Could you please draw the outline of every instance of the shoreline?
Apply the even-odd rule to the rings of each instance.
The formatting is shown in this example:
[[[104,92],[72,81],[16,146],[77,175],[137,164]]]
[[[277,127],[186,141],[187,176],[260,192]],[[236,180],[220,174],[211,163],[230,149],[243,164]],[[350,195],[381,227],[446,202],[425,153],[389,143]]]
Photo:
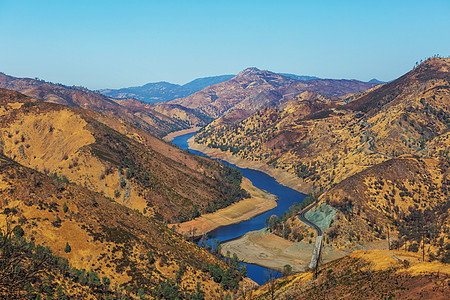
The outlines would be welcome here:
[[[161,138],[165,141],[168,142],[169,142],[173,140],[175,138],[182,135],[199,131],[202,127],[193,127],[191,128],[190,128],[178,131],[172,132]]]
[[[301,179],[293,174],[276,168],[271,167],[266,164],[262,162],[256,162],[245,159],[237,156],[228,151],[225,152],[220,150],[221,149],[210,148],[205,145],[194,142],[194,136],[188,140],[189,148],[203,153],[211,157],[212,158],[224,160],[241,168],[246,168],[255,170],[263,172],[272,177],[279,183],[283,185],[293,189],[301,193],[306,194],[313,192],[313,187],[311,183],[306,183]]]
[[[184,223],[168,224],[169,228],[174,227],[175,231],[186,237],[191,237],[198,238],[218,228],[225,226],[242,222],[253,218],[276,207],[278,198],[274,195],[255,187],[248,178],[243,177],[241,187],[249,192],[251,197],[232,204],[215,212],[203,215],[193,220]]]

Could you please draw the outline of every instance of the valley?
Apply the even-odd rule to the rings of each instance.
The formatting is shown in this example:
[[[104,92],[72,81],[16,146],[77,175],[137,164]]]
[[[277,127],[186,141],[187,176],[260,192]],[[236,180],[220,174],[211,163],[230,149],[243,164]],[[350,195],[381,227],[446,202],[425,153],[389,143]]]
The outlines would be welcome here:
[[[410,300],[449,299],[450,289],[450,41],[445,35],[450,27],[450,1],[173,1],[24,1],[0,1],[1,48],[0,62],[0,299],[16,300],[270,300],[343,299],[356,300],[405,299]]]
[[[20,243],[36,243],[45,247],[54,261],[66,261],[83,278],[74,283],[57,262],[46,266],[43,272],[59,279],[48,282],[37,276],[33,285],[14,290],[18,297],[32,293],[42,294],[48,284],[76,298],[95,295],[134,297],[145,294],[170,299],[193,297],[255,299],[298,297],[308,299],[330,287],[337,293],[348,293],[341,281],[357,286],[356,277],[371,286],[371,292],[364,290],[369,299],[384,293],[369,283],[384,278],[390,288],[399,282],[404,290],[414,290],[414,283],[430,278],[433,284],[448,282],[449,236],[449,205],[447,188],[450,61],[443,58],[430,58],[393,82],[378,85],[350,80],[298,79],[254,68],[246,69],[236,76],[206,87],[186,97],[154,105],[131,99],[113,99],[87,90],[30,79],[19,79],[2,74],[0,97],[0,148],[2,152],[1,219],[3,243],[19,248]],[[446,289],[424,285],[420,292],[441,297]],[[26,270],[32,260],[24,252],[21,266]],[[390,270],[383,262],[394,257]],[[343,265],[351,265],[345,274]],[[249,264],[243,268],[239,260]]]

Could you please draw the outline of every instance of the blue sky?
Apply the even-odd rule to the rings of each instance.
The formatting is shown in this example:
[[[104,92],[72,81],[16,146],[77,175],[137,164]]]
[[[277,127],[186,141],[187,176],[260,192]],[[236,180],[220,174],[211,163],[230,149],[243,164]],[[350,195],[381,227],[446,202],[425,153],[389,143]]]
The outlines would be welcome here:
[[[0,0],[0,71],[17,77],[34,77],[70,85],[81,85],[93,89],[134,86],[157,81],[166,81],[182,84],[199,77],[226,74],[235,74],[247,67],[253,66],[273,71],[332,78],[392,80],[410,70],[416,61],[435,54],[450,56],[450,0],[408,1],[399,0],[383,1],[300,1],[246,1],[222,0],[196,1],[103,1],[65,0],[54,1]]]

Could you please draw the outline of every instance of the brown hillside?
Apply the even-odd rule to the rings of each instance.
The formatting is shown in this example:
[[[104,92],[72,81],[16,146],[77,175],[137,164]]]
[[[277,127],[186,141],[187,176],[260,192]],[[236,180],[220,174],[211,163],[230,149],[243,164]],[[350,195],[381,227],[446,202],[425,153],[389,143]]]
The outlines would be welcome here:
[[[389,83],[385,84],[374,90],[358,98],[347,105],[346,107],[353,110],[357,110],[365,112],[369,112],[386,104],[394,100],[398,102],[403,100],[401,98],[407,93],[418,92],[426,90],[430,88],[430,81],[433,85],[438,86],[436,83],[441,81],[446,82],[450,81],[449,69],[450,59],[436,58],[430,58],[411,71],[397,79]]]
[[[0,88],[17,91],[34,98],[45,101],[69,106],[73,106],[96,111],[121,119],[148,132],[159,136],[163,136],[170,132],[187,128],[193,125],[205,125],[208,119],[190,111],[182,108],[177,108],[178,114],[174,113],[170,109],[155,111],[152,105],[148,105],[133,99],[119,101],[91,91],[81,87],[71,87],[29,78],[17,78],[0,73]],[[172,117],[175,115],[179,117]]]
[[[448,235],[449,225],[448,220],[449,206],[447,186],[448,158],[450,146],[450,84],[449,79],[450,59],[432,58],[397,80],[374,89],[366,93],[348,98],[349,104],[341,105],[310,95],[290,101],[280,107],[263,109],[235,124],[217,121],[213,122],[197,135],[196,142],[227,151],[244,158],[268,164],[295,174],[307,183],[312,183],[317,195],[322,194],[321,201],[337,208],[337,216],[329,230],[330,220],[325,225],[326,237],[325,241],[339,248],[356,249],[387,246],[388,225],[394,247],[404,247],[417,252],[425,240],[425,254],[448,263],[449,247]],[[294,216],[279,227],[298,231]]]
[[[317,92],[334,100],[341,96],[359,91],[363,91],[376,85],[369,83],[365,83],[354,80],[322,80],[300,81],[296,80],[268,71],[262,71],[255,68],[248,68],[240,73],[231,80],[211,86],[185,98],[173,100],[169,103],[175,103],[187,107],[196,109],[214,118],[217,118],[236,109],[245,111],[250,114],[262,108],[270,106],[275,107],[306,91]]]
[[[448,132],[450,121],[450,84],[449,79],[450,59],[434,58],[426,61],[411,72],[392,82],[373,89],[361,95],[355,95],[347,99],[353,101],[346,105],[328,101],[322,96],[314,93],[302,94],[275,109],[261,110],[235,124],[220,119],[211,124],[198,134],[197,142],[230,151],[239,156],[256,161],[262,161],[275,167],[284,169],[303,178],[307,182],[312,182],[317,189],[327,189],[346,178],[371,166],[396,156],[407,154],[438,157],[446,154],[448,147]]]
[[[15,92],[0,90],[0,104],[1,149],[5,155],[26,166],[48,174],[54,174],[98,192],[146,215],[172,222],[187,220],[201,213],[210,212],[228,205],[242,198],[240,187],[240,175],[231,169],[212,160],[195,156],[170,145],[155,137],[118,120],[90,111],[37,101]]]
[[[258,94],[265,91],[271,91],[288,85],[295,82],[295,80],[267,71],[261,71],[255,68],[248,68],[240,73],[231,80],[208,87],[187,97],[170,101],[169,103],[179,104],[189,108],[194,108],[214,118],[221,116],[225,112],[247,98]],[[277,100],[281,95],[267,95],[266,101]]]
[[[156,296],[166,283],[178,284],[178,297],[184,298],[195,292],[198,284],[209,299],[214,299],[225,290],[223,286],[215,282],[209,273],[207,264],[217,264],[223,268],[227,268],[225,264],[203,249],[189,242],[163,225],[100,194],[74,184],[65,183],[61,178],[53,178],[19,165],[8,158],[0,156],[0,227],[3,233],[8,232],[7,227],[11,228],[18,226],[22,228],[28,241],[47,246],[57,255],[68,259],[71,265],[86,272],[95,271],[100,278],[106,276],[111,280],[109,291],[121,290],[125,295],[127,290],[136,295],[140,290],[146,294]],[[60,282],[66,292],[73,297],[85,293],[70,285],[80,279],[69,269],[72,279]],[[48,277],[47,282],[56,288],[57,283],[53,283],[54,277]],[[101,294],[101,290],[93,289],[94,294]],[[0,253],[2,259],[5,254],[3,247]],[[67,242],[70,248],[67,252]],[[31,286],[37,282],[30,282]]]

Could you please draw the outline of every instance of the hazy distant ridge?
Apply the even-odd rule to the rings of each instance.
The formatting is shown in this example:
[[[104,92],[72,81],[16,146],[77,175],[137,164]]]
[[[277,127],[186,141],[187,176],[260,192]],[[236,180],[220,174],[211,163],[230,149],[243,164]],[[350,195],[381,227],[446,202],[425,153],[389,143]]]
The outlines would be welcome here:
[[[218,75],[220,76],[215,76],[196,79],[183,85],[174,84],[162,81],[162,82],[149,83],[142,86],[132,87],[117,89],[104,89],[98,91],[107,96],[117,98],[134,98],[149,103],[154,103],[164,101],[169,101],[174,99],[186,97],[209,86],[226,81],[234,77],[236,75]]]

